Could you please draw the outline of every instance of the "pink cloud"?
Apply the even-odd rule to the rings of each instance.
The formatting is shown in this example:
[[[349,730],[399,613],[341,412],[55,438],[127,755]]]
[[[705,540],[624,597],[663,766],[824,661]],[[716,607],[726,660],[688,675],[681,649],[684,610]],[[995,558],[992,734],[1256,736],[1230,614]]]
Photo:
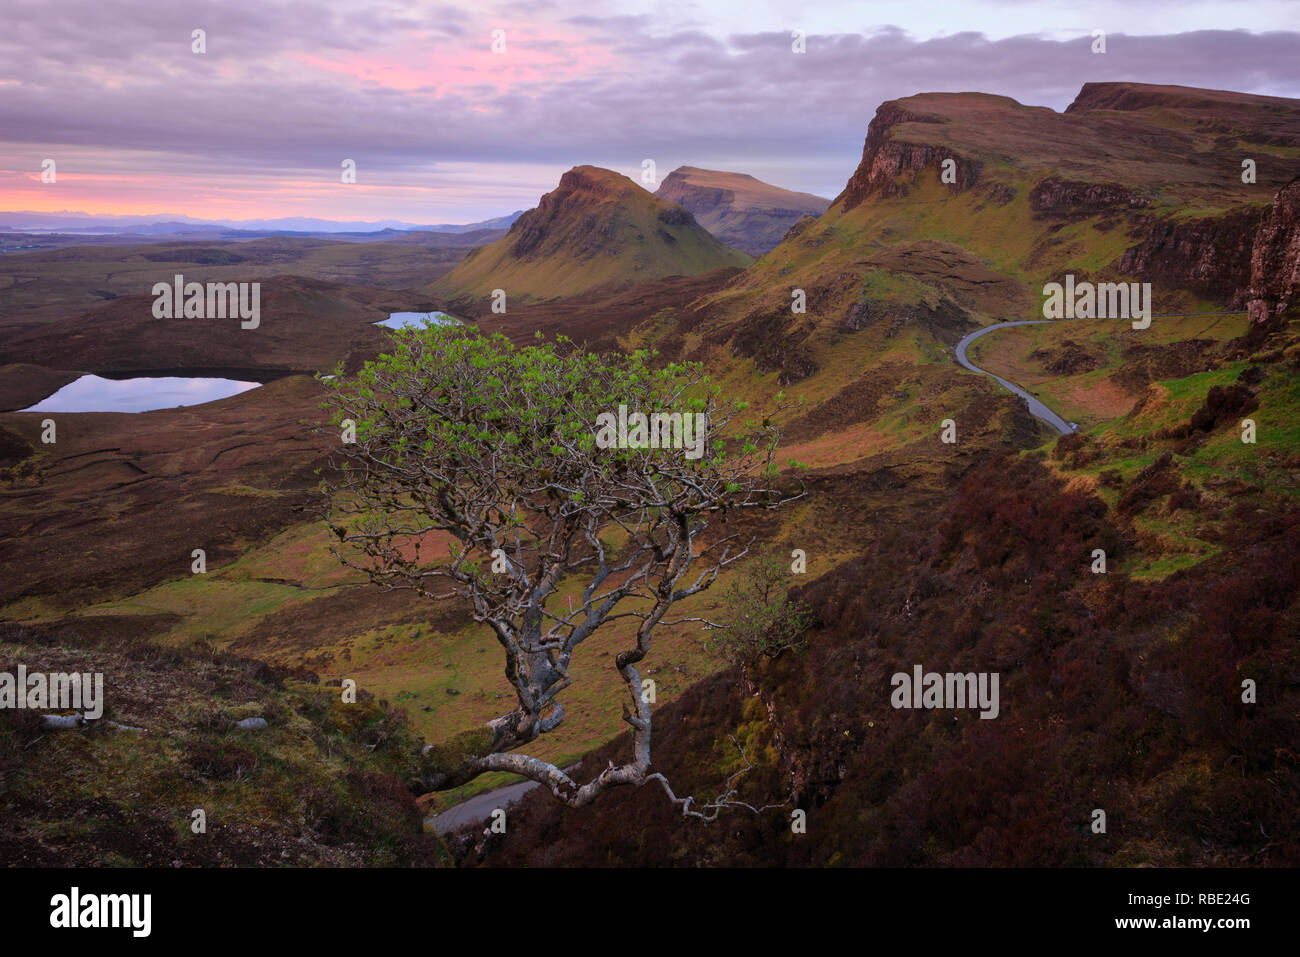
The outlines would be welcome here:
[[[482,42],[442,41],[406,37],[403,42],[385,50],[343,54],[291,53],[289,59],[309,68],[404,92],[428,90],[440,96],[463,86],[489,84],[502,92],[609,72],[616,62],[612,51],[607,45],[558,33],[528,28],[507,29],[504,53],[492,52],[490,31],[483,31]]]

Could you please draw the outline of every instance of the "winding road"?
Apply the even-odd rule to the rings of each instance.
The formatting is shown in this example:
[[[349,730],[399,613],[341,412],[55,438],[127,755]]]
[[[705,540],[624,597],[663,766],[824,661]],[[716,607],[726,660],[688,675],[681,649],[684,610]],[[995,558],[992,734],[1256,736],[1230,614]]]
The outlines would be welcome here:
[[[518,801],[530,790],[541,785],[533,781],[522,781],[517,783],[501,787],[472,797],[428,819],[434,830],[438,835],[442,836],[458,830],[468,825],[487,821],[491,817],[494,810],[505,807]]]
[[[500,787],[472,797],[438,814],[426,819],[438,835],[443,836],[470,825],[487,822],[495,810],[518,802],[527,792],[541,785],[535,781],[524,780]],[[564,769],[566,774],[572,774],[581,764],[581,760]]]
[[[956,359],[964,367],[972,371],[989,376],[1009,391],[1025,399],[1031,414],[1050,425],[1062,434],[1070,434],[1077,431],[1077,425],[1068,422],[1026,390],[991,372],[980,368],[967,358],[967,348],[977,339],[995,330],[1007,327],[1051,322],[1053,320],[1021,320],[998,323],[983,328],[969,334],[960,340],[955,348]]]

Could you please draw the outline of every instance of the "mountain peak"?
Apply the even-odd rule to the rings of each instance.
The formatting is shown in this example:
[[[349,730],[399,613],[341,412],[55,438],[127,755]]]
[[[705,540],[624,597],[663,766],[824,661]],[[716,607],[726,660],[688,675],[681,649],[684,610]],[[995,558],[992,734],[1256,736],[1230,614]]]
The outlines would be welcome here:
[[[560,195],[566,197],[579,192],[588,192],[602,196],[618,196],[639,191],[647,192],[626,176],[605,168],[589,165],[578,165],[563,174],[556,189],[542,198]]]
[[[712,237],[685,208],[652,194],[626,176],[604,168],[582,164],[564,172],[556,188],[542,196],[537,207],[521,215],[504,238],[475,251],[433,287],[440,294],[462,299],[482,296],[497,288],[526,299],[542,299],[581,294],[595,290],[616,291],[641,281],[676,275],[692,275],[721,267],[747,265],[750,257]]]
[[[847,213],[869,199],[907,195],[923,175],[937,179],[942,165],[951,161],[952,178],[943,181],[953,196],[980,184],[991,196],[1009,199],[1007,169],[1014,169],[1038,183],[1048,176],[1082,183],[1124,187],[1111,193],[1129,195],[1135,203],[1175,187],[1184,188],[1183,198],[1210,207],[1239,202],[1241,183],[1236,175],[1226,176],[1211,158],[1228,146],[1300,147],[1300,100],[1223,91],[1125,82],[1087,83],[1063,114],[1046,107],[1023,105],[1008,97],[977,93],[925,93],[882,103],[868,127],[861,163],[836,202]],[[1273,162],[1269,175],[1275,188],[1289,167]],[[1144,111],[1162,110],[1163,120],[1156,120]]]
[[[752,255],[761,255],[775,247],[794,224],[806,216],[820,215],[829,206],[829,201],[813,194],[790,191],[761,181],[748,174],[681,166],[665,177],[655,196],[688,209],[703,227],[723,241]]]

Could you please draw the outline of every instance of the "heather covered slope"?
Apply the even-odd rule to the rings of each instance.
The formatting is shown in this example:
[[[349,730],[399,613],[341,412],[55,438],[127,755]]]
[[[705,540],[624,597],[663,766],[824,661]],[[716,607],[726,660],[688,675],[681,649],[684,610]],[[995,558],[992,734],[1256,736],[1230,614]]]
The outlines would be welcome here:
[[[156,282],[169,281],[179,272],[189,281],[211,282],[265,281],[272,277],[286,275],[378,290],[410,290],[450,271],[471,249],[499,238],[505,230],[494,229],[463,233],[407,233],[383,242],[347,242],[330,239],[281,236],[245,241],[169,241],[131,245],[82,245],[0,256],[0,327],[6,336],[37,328],[41,323],[82,315],[95,307],[121,298],[148,294]],[[403,308],[411,308],[409,297]]]
[[[1294,814],[1300,794],[1294,633],[1300,626],[1298,512],[1251,510],[1240,516],[1221,562],[1155,584],[1088,571],[1093,547],[1116,549],[1123,537],[1097,499],[1054,482],[1038,462],[992,461],[970,473],[935,522],[919,514],[915,525],[799,591],[822,616],[807,653],[759,670],[747,687],[734,672],[704,684],[659,714],[658,767],[683,791],[711,797],[740,765],[730,734],[757,765],[741,785],[740,798],[755,804],[791,799],[784,809],[757,816],[738,809],[711,827],[683,819],[654,787],[623,792],[592,808],[563,812],[538,794],[514,815],[513,833],[486,854],[493,865],[872,865],[1193,866],[1294,865],[1300,857]],[[890,676],[919,664],[936,671],[998,671],[1001,681],[999,717],[984,721],[971,711],[896,711],[889,706]],[[1249,677],[1268,691],[1255,706],[1241,703],[1242,681]],[[791,834],[789,812],[795,806],[808,812],[807,835]],[[1091,833],[1094,808],[1107,812],[1107,833]]]
[[[746,265],[751,257],[713,238],[684,208],[658,198],[624,176],[592,166],[578,166],[563,175],[557,188],[543,197],[536,208],[519,217],[505,237],[468,255],[453,271],[427,288],[434,295],[456,301],[488,297],[494,289],[504,289],[509,301],[543,300],[594,292],[615,292],[639,282],[677,275],[693,275],[721,267]]]
[[[0,670],[12,673],[19,664],[56,671],[101,672],[110,690],[104,716],[136,731],[99,724],[81,732],[50,733],[31,710],[0,709],[0,858],[10,867],[446,866],[451,860],[438,839],[425,833],[417,803],[404,786],[420,743],[399,711],[363,692],[354,704],[342,704],[337,688],[323,687],[314,674],[271,669],[261,662],[219,652],[210,645],[181,651],[156,644],[156,620],[112,616],[32,628],[0,622]],[[255,717],[267,722],[262,729],[241,729],[237,723]],[[195,808],[203,810],[203,832],[195,833]]]
[[[654,195],[688,209],[703,227],[722,241],[753,256],[761,256],[777,245],[791,226],[806,216],[818,216],[827,210],[830,201],[812,194],[786,190],[758,180],[749,175],[684,166],[670,172]]]
[[[164,374],[173,369],[188,375],[237,373],[236,377],[263,379],[288,372],[327,371],[353,353],[373,354],[386,342],[384,329],[375,325],[393,311],[412,308],[409,294],[288,275],[278,275],[259,279],[259,321],[255,328],[241,328],[241,318],[156,318],[153,313],[155,297],[147,291],[121,297],[76,316],[46,322],[6,338],[0,345],[0,363],[37,365],[49,368],[111,374],[137,372]],[[0,369],[0,384],[15,376],[18,370]],[[171,283],[172,277],[159,271],[158,281]]]
[[[656,766],[683,792],[710,799],[742,764],[737,744],[754,767],[740,781],[738,798],[754,805],[787,802],[758,816],[737,808],[712,826],[685,819],[653,784],[573,812],[536,793],[514,812],[509,837],[451,842],[463,862],[501,866],[1294,866],[1300,859],[1299,805],[1300,676],[1300,468],[1295,427],[1300,376],[1300,332],[1293,321],[1264,336],[1254,332],[1231,346],[1217,370],[1162,384],[1174,395],[1089,436],[1066,436],[1028,454],[983,449],[948,458],[949,485],[909,488],[851,559],[794,590],[819,616],[806,653],[715,676],[657,713]],[[1000,681],[999,716],[984,721],[974,709],[894,709],[891,676],[919,665],[929,672],[996,672]],[[1239,420],[1247,414],[1259,423],[1258,443],[1241,443]],[[628,745],[622,739],[587,759],[596,767]],[[790,810],[807,812],[806,834],[791,833]],[[1104,834],[1091,829],[1098,808],[1107,814]],[[1213,543],[1195,554],[1183,535]],[[1108,557],[1105,573],[1094,571],[1097,548]]]

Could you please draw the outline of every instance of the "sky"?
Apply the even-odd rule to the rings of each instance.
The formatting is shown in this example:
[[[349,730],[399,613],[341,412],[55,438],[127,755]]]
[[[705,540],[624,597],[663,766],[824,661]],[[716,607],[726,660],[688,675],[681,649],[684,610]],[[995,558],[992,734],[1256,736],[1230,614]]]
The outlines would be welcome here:
[[[341,220],[468,223],[531,207],[572,165],[600,165],[640,179],[645,159],[653,160],[658,179],[680,165],[741,171],[786,188],[834,197],[857,166],[869,121],[882,101],[928,91],[980,91],[1063,110],[1086,81],[1126,80],[1187,85],[1300,98],[1300,4],[1293,0],[1069,2],[994,0],[827,3],[754,0],[615,2],[358,0],[4,0],[0,38],[0,209],[123,215],[173,214],[239,220],[301,216]],[[1094,30],[1106,31],[1106,53],[1092,53]],[[342,183],[344,161],[355,162],[356,183]],[[54,160],[54,182],[41,181],[45,160]],[[794,30],[802,33],[805,53],[794,53]],[[203,30],[204,52],[195,52],[194,30]]]

